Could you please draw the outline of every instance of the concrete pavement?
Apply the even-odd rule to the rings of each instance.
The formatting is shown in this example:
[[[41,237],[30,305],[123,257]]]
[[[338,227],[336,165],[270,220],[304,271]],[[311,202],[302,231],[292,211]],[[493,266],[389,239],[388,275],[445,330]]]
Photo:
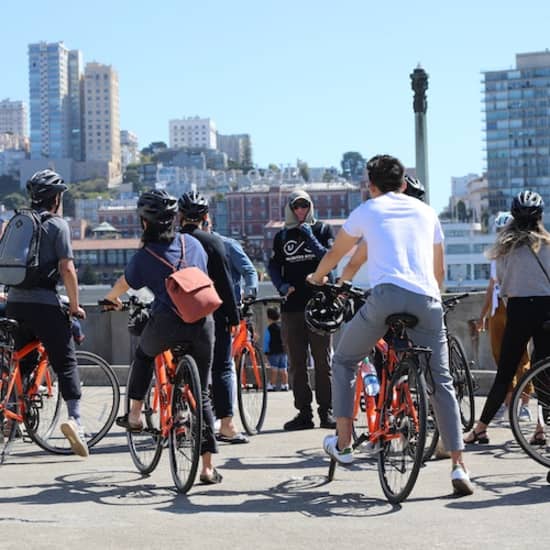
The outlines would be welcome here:
[[[225,480],[220,485],[208,486],[196,484],[186,496],[176,494],[171,480],[167,452],[150,477],[141,477],[134,468],[127,451],[125,435],[117,428],[94,449],[89,459],[48,455],[30,443],[17,443],[4,465],[0,466],[0,548],[145,548],[173,546],[201,549],[342,548],[378,546],[382,548],[549,548],[550,486],[546,481],[547,470],[526,457],[515,443],[510,430],[502,426],[490,430],[491,445],[477,447],[466,456],[477,491],[472,497],[454,498],[451,493],[449,460],[432,461],[423,468],[413,493],[400,507],[387,504],[379,485],[376,463],[359,461],[350,469],[338,468],[334,482],[326,483],[328,461],[320,448],[326,430],[317,429],[291,433],[282,432],[281,425],[293,415],[291,393],[270,393],[265,431],[246,445],[222,445],[216,463]]]

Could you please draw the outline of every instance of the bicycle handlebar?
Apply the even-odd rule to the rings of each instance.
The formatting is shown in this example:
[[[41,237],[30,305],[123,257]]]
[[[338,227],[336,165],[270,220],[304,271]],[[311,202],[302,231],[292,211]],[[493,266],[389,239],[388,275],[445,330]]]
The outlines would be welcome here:
[[[119,311],[127,311],[132,308],[137,309],[144,309],[150,306],[135,296],[131,296],[128,300],[121,300],[122,305],[121,309],[118,309],[119,305],[106,299],[102,299],[98,300],[98,305],[102,306],[104,309],[101,310],[102,313],[118,310]]]
[[[442,301],[443,306],[445,313],[446,313],[451,310],[459,304],[460,300],[464,299],[470,295],[471,294],[467,292],[467,293],[460,294],[446,299]]]
[[[349,298],[357,298],[365,300],[371,292],[352,285],[351,281],[343,281],[339,284],[331,283],[328,282],[321,285],[314,284],[306,280],[307,285],[311,288],[323,291],[325,290],[335,297],[342,295]]]

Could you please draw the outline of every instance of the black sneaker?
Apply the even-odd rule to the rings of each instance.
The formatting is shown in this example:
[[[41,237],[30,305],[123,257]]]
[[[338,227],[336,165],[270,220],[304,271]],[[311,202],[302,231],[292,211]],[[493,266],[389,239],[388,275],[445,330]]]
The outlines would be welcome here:
[[[320,427],[324,429],[335,429],[336,427],[336,421],[331,411],[330,410],[328,411],[319,413],[320,423]]]
[[[285,431],[293,431],[309,429],[313,429],[314,425],[311,414],[307,414],[300,412],[291,420],[285,423],[283,427]]]

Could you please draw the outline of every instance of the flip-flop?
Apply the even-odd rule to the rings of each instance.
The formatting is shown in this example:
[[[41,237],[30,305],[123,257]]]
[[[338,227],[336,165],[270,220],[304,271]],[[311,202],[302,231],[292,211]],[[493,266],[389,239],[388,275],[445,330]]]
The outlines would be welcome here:
[[[199,478],[202,483],[207,484],[216,484],[221,483],[222,479],[223,481],[223,476],[218,472],[216,468],[213,468],[212,475],[208,476],[201,474]]]
[[[138,433],[144,430],[143,424],[140,420],[140,424],[131,424],[129,421],[128,414],[117,417],[115,421],[116,425],[123,428],[127,431],[131,433]]]
[[[217,433],[215,437],[218,442],[223,442],[231,444],[244,444],[250,441],[248,437],[242,433],[238,433],[233,436],[226,436],[221,433]]]

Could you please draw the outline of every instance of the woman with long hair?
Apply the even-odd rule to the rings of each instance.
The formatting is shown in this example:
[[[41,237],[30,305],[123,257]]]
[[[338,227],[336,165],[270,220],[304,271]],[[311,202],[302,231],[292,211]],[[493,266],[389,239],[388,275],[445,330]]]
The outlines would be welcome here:
[[[487,428],[506,396],[507,389],[513,378],[528,341],[532,338],[534,346],[533,362],[550,355],[550,339],[542,326],[550,317],[550,234],[543,226],[542,219],[544,204],[540,194],[526,190],[519,193],[512,201],[511,212],[513,219],[498,236],[496,243],[490,252],[490,258],[496,260],[497,278],[500,282],[500,294],[507,302],[506,309],[507,319],[496,376],[489,393],[479,421],[471,432],[464,438],[465,443],[488,443]],[[530,443],[534,445],[545,445],[546,441],[543,426],[539,424]]]

